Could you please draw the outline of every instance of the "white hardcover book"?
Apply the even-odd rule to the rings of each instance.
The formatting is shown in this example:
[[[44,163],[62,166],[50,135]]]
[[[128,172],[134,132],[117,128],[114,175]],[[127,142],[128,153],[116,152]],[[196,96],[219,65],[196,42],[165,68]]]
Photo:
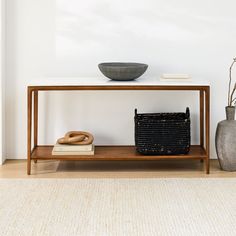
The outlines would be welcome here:
[[[55,151],[53,147],[52,154],[53,155],[67,155],[65,156],[72,155],[94,155],[95,148],[94,145],[91,151]]]
[[[85,145],[74,145],[62,144],[56,143],[54,146],[53,150],[56,151],[60,152],[61,151],[91,151],[93,148],[93,144]]]
[[[191,81],[191,77],[187,74],[162,74],[161,78],[159,79],[162,81]]]

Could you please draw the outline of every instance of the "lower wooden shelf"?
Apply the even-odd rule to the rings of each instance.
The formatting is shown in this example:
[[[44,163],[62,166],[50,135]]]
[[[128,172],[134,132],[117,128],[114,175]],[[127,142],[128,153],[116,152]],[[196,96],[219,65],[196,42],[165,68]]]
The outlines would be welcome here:
[[[34,148],[32,152],[31,159],[42,160],[102,160],[118,161],[127,160],[149,160],[172,159],[203,159],[207,158],[206,152],[204,148],[198,145],[192,145],[189,153],[184,155],[161,155],[163,156],[157,155],[153,156],[147,155],[142,155],[137,153],[134,146],[95,146],[95,155],[87,156],[89,155],[68,156],[70,155],[60,156],[56,156],[51,154],[52,152],[53,146],[38,146]]]

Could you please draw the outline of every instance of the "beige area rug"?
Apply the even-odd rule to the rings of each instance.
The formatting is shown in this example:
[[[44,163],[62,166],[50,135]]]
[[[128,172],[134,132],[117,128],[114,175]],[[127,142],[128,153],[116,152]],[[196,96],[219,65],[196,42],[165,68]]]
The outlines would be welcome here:
[[[0,235],[9,236],[21,235],[26,236],[62,236],[109,236],[164,235],[179,235],[183,236],[200,235],[222,235],[227,236],[236,234],[236,179],[23,179],[1,179],[0,184]]]

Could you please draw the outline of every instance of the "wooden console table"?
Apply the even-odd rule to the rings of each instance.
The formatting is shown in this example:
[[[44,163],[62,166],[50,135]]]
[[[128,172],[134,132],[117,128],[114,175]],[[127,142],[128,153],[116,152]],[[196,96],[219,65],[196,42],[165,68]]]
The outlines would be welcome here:
[[[173,83],[169,82],[164,83],[157,80],[140,80],[129,82],[115,82],[107,80],[103,78],[87,80],[87,78],[81,79],[77,78],[72,82],[64,84],[57,81],[57,84],[53,83],[41,83],[41,85],[32,85],[27,87],[28,100],[27,98],[28,105],[27,114],[28,112],[27,139],[27,174],[30,175],[31,171],[31,160],[37,161],[38,160],[107,160],[111,161],[124,160],[149,160],[172,159],[186,159],[201,160],[205,162],[205,169],[207,174],[209,174],[209,158],[210,152],[209,148],[210,142],[209,134],[210,124],[210,86],[206,83],[194,83],[190,82],[184,83]],[[46,91],[74,91],[76,90],[158,90],[199,91],[199,107],[200,137],[200,141],[199,145],[192,145],[188,154],[184,155],[179,155],[147,156],[137,153],[134,146],[96,146],[95,152],[95,156],[53,156],[51,154],[53,146],[43,145],[38,145],[38,98],[39,92]],[[33,122],[33,149],[32,146],[32,120]]]

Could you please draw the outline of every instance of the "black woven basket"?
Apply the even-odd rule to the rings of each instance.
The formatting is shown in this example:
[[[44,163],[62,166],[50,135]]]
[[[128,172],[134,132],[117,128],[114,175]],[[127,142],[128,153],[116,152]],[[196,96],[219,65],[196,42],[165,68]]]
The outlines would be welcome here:
[[[147,155],[164,155],[187,154],[190,149],[190,115],[189,108],[186,108],[186,113],[148,113],[138,114],[135,108],[135,140],[136,150],[140,153]]]

